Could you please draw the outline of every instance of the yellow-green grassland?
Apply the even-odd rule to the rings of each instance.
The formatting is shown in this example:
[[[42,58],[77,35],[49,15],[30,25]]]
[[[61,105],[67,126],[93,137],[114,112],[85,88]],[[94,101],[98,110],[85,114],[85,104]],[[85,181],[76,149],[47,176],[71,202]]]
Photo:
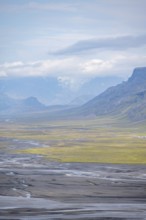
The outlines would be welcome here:
[[[137,123],[129,123],[123,120],[112,118],[100,117],[102,118],[84,119],[69,120],[51,121],[45,121],[29,123],[22,123],[18,122],[12,123],[2,123],[0,129],[0,138],[7,139],[1,146],[1,150],[5,150],[9,153],[33,154],[42,155],[47,159],[62,162],[80,162],[103,163],[128,164],[146,164],[146,125]],[[11,139],[17,139],[17,148],[11,148]],[[30,141],[34,141],[40,143],[36,146],[32,146],[26,144]],[[21,147],[21,142],[24,140],[23,147]],[[20,143],[18,147],[19,141]]]

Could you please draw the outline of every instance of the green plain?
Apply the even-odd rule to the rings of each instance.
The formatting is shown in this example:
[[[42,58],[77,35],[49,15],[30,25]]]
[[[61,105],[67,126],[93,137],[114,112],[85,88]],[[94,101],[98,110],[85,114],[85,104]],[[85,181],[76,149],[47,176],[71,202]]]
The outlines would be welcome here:
[[[80,162],[103,163],[130,164],[146,164],[146,127],[145,123],[132,123],[122,120],[108,117],[106,118],[80,119],[71,120],[49,121],[46,120],[38,122],[28,123],[23,122],[7,123],[2,123],[0,130],[0,137],[9,139],[16,139],[20,141],[38,141],[40,145],[36,147],[35,146],[31,147],[26,144],[25,148],[21,149],[21,143],[18,149],[12,150],[6,146],[6,142],[1,145],[1,149],[5,149],[9,152],[14,153],[33,154],[42,155],[49,160],[53,160],[61,162]],[[10,141],[9,144],[10,147]]]

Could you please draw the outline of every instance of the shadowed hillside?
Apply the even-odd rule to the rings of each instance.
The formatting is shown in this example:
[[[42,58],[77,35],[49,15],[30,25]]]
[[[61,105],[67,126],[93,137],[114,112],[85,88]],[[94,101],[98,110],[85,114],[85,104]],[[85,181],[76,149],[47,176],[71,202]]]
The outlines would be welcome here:
[[[132,76],[125,82],[113,87],[111,87],[104,92],[97,96],[95,98],[88,102],[79,109],[80,113],[86,115],[94,114],[99,116],[100,115],[117,114],[124,115],[133,120],[141,120],[146,119],[146,67],[142,67],[144,68],[136,68],[133,72]]]

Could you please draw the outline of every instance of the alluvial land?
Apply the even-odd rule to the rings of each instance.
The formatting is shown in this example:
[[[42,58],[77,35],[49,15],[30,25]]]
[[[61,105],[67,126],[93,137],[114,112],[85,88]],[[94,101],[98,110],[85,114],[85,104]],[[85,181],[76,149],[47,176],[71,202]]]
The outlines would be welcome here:
[[[106,118],[92,118],[73,120],[46,120],[31,121],[27,122],[22,120],[1,120],[0,135],[0,209],[0,219],[46,219],[107,219],[146,219],[146,210],[145,206],[146,198],[146,192],[145,188],[146,182],[146,128],[145,123],[129,123],[123,120],[108,117]]]
[[[17,153],[43,155],[46,159],[61,162],[90,162],[105,163],[128,164],[146,164],[146,128],[145,124],[127,123],[123,121],[116,120],[112,118],[94,118],[94,119],[54,121],[45,122],[45,121],[34,123],[6,123],[2,124],[0,134],[3,141],[1,149],[7,150],[7,153]]]

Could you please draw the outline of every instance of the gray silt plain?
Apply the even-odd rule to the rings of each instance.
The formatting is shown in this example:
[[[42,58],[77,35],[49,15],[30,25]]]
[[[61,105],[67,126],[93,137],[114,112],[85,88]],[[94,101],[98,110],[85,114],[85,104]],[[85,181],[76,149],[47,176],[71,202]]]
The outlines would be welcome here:
[[[41,156],[16,154],[16,155],[1,154],[0,167],[0,219],[5,220],[65,220],[65,219],[72,220],[84,220],[88,219],[103,220],[146,220],[146,166],[142,165],[122,165],[79,163],[59,163],[46,161]]]

